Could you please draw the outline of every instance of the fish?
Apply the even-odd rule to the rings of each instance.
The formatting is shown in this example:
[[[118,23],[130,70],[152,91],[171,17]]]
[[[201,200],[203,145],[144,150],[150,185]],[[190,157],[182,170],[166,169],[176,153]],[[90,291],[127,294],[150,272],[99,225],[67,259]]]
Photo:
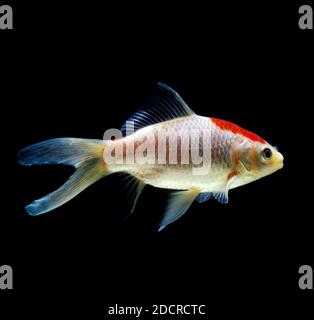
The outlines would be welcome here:
[[[228,195],[230,190],[249,183],[271,174],[283,167],[283,156],[278,149],[256,134],[228,121],[196,114],[176,91],[160,81],[155,86],[147,104],[128,119],[120,130],[110,129],[105,131],[103,139],[56,138],[29,145],[19,152],[19,163],[26,166],[48,164],[58,164],[74,166],[76,171],[59,189],[33,202],[25,207],[26,212],[34,217],[53,210],[69,201],[93,183],[113,173],[124,174],[123,182],[130,196],[129,215],[133,212],[145,185],[149,185],[169,191],[165,208],[159,219],[157,226],[160,231],[183,216],[195,200],[201,203],[213,198],[222,203],[228,203]]]

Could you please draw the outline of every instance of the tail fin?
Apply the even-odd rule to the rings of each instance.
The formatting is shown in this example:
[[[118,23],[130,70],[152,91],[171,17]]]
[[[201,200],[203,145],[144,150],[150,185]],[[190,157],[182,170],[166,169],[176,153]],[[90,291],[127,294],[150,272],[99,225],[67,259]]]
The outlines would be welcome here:
[[[62,205],[67,202],[96,181],[108,174],[106,166],[103,159],[104,143],[102,140],[96,140],[72,138],[57,138],[38,143],[27,147],[22,150],[19,155],[19,162],[23,165],[58,164],[73,165],[76,169],[73,175],[57,190],[33,202],[24,208],[31,215],[39,215],[50,211]]]

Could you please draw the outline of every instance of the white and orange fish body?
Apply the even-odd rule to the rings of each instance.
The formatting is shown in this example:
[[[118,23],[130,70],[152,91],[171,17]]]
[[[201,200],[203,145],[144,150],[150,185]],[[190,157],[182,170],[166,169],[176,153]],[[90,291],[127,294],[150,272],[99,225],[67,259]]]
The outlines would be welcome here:
[[[59,138],[46,141],[27,147],[21,151],[20,162],[25,165],[55,163],[74,165],[77,169],[70,179],[58,190],[30,204],[26,209],[31,215],[37,215],[51,210],[65,203],[94,182],[111,173],[120,172],[127,173],[130,178],[128,186],[132,192],[131,210],[132,212],[140,194],[146,184],[165,189],[176,190],[170,194],[167,206],[159,225],[159,230],[181,217],[195,200],[201,202],[214,198],[223,203],[228,202],[228,190],[243,185],[275,172],[283,166],[283,157],[277,150],[259,136],[227,121],[196,115],[176,92],[164,84],[158,83],[157,94],[152,97],[149,105],[136,113],[128,120],[122,129],[125,136],[119,135],[117,130],[107,130],[103,140],[94,140],[70,138]]]

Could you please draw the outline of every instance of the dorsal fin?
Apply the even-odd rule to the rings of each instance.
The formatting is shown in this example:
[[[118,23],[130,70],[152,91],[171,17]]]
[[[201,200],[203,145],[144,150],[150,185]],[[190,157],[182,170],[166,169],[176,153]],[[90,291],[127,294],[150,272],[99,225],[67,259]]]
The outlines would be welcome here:
[[[134,125],[134,131],[136,131],[147,126],[176,118],[183,117],[195,114],[184,101],[178,93],[174,90],[168,86],[160,82],[155,85],[155,89],[152,95],[149,100],[149,103],[134,114],[128,119],[122,127],[121,130],[124,136],[130,129],[130,125],[127,129],[127,124],[132,121]]]

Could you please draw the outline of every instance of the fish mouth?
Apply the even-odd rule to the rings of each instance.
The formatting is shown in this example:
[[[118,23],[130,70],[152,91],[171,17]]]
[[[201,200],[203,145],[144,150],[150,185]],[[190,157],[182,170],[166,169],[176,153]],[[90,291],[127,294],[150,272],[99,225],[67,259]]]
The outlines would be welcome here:
[[[278,153],[277,155],[276,164],[277,168],[278,166],[278,170],[283,168],[284,164],[284,158],[281,153]]]

